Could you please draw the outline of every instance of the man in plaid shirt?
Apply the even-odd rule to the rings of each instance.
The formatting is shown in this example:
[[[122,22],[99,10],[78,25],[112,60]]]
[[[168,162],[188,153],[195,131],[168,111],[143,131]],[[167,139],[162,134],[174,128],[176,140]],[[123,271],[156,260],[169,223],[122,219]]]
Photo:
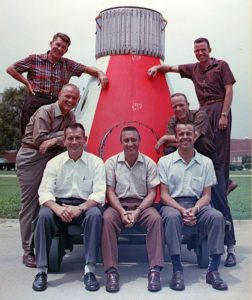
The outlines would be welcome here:
[[[28,94],[25,100],[21,115],[21,133],[24,134],[26,126],[34,112],[41,106],[55,102],[58,98],[58,94],[63,85],[67,84],[72,76],[80,77],[82,73],[88,73],[89,75],[97,77],[103,89],[108,84],[108,78],[103,72],[96,68],[83,65],[62,56],[67,52],[71,42],[70,38],[65,33],[58,33],[53,36],[53,38],[50,44],[50,49],[47,53],[41,54],[32,54],[25,58],[18,61],[7,68],[7,72],[15,79],[24,84],[27,88]],[[27,78],[22,75],[23,73],[27,73]]]

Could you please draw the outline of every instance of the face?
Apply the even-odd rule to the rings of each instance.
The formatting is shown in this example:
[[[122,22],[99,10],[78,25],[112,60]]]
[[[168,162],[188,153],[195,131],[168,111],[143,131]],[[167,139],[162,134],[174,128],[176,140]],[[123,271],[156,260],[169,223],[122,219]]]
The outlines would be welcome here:
[[[65,139],[64,143],[69,155],[69,157],[75,160],[81,157],[83,150],[87,140],[85,134],[81,128],[72,129],[68,128],[65,133]]]
[[[50,43],[50,56],[54,58],[55,60],[59,60],[68,50],[68,43],[64,41],[59,37],[52,41]]]
[[[177,141],[179,144],[179,148],[185,150],[189,150],[194,148],[194,141],[195,135],[194,128],[192,125],[186,124],[178,124],[176,127],[176,137]]]
[[[203,42],[199,43],[195,43],[194,46],[194,52],[197,59],[201,64],[201,62],[203,63],[208,61],[210,57],[211,49],[212,48],[209,48],[206,42]]]
[[[178,120],[179,120],[182,122],[186,122],[188,121],[189,113],[189,105],[183,96],[176,96],[171,98],[171,103],[174,113]]]
[[[126,156],[129,155],[137,155],[138,153],[139,148],[140,140],[138,133],[135,131],[123,131],[121,135],[121,143]]]
[[[63,88],[59,94],[59,101],[58,99],[59,106],[63,115],[67,115],[72,109],[76,107],[77,104],[80,97],[80,95],[79,90],[75,88],[70,86],[65,86],[67,87],[63,87]]]

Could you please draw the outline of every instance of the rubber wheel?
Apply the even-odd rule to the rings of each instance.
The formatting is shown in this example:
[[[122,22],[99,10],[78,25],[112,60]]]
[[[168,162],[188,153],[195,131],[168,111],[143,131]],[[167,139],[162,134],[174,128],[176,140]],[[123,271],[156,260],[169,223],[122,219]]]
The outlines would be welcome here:
[[[61,256],[60,241],[60,237],[57,236],[52,239],[52,242],[49,254],[48,270],[51,272],[58,272],[60,271],[61,259],[62,259]]]
[[[205,237],[200,243],[196,253],[197,257],[198,267],[201,268],[207,268],[209,263],[208,246],[207,241],[207,237]]]

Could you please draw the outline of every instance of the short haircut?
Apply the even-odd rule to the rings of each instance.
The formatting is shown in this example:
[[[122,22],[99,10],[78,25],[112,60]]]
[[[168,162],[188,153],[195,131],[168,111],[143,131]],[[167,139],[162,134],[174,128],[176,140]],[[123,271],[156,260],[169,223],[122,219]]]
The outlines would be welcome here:
[[[71,87],[80,93],[80,91],[78,87],[74,84],[70,83],[68,83],[64,85],[63,86],[61,89],[61,91],[67,87]]]
[[[140,141],[141,137],[140,134],[137,128],[133,126],[129,126],[122,128],[120,136],[120,142],[122,138],[122,133],[126,131],[133,131],[137,132],[137,133]]]
[[[85,136],[85,131],[84,126],[80,123],[76,123],[78,122],[74,123],[73,123],[66,126],[64,130],[64,136],[66,136],[66,132],[68,129],[73,130],[75,130],[79,128],[83,131],[83,136]]]
[[[58,38],[62,39],[62,40],[68,44],[69,47],[71,44],[71,40],[69,36],[63,33],[59,33],[61,32],[57,33],[53,36],[53,37],[52,41],[56,40]]]
[[[185,94],[183,93],[175,93],[171,95],[171,98],[182,96],[185,100],[188,104],[189,103]]]
[[[205,42],[208,46],[208,48],[210,48],[210,44],[207,38],[201,37],[202,38],[197,38],[194,42],[194,44],[202,43]]]
[[[182,123],[178,122],[177,124],[176,122],[175,129],[175,136],[177,133],[177,127],[181,125],[188,126],[186,125],[191,125],[189,126],[193,127],[193,131],[195,134],[195,125],[192,123],[187,122],[189,123]]]

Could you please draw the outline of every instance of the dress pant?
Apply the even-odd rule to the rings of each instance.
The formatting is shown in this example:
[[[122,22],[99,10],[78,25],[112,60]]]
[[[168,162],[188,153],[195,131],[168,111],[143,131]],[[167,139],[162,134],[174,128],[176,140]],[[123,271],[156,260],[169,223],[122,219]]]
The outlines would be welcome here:
[[[149,264],[150,268],[157,266],[163,267],[164,263],[163,242],[163,232],[161,216],[155,208],[149,207],[141,212],[137,221],[135,225],[142,227],[147,230],[146,242],[148,257]],[[102,244],[102,251],[104,267],[105,271],[112,267],[118,269],[118,247],[117,242],[121,231],[124,226],[121,220],[119,213],[112,207],[108,207],[103,214],[103,221]],[[122,206],[127,210],[131,210],[136,208],[141,202],[137,199],[128,198],[121,200],[123,201]]]
[[[224,240],[225,220],[222,214],[218,211],[210,206],[202,207],[197,215],[197,225],[200,231],[201,231],[208,236],[209,255],[219,254],[217,255],[224,254]],[[161,206],[160,213],[162,217],[166,244],[170,255],[181,255],[182,232],[183,226],[183,220],[181,214],[177,209],[167,206]],[[182,200],[178,200],[179,204],[184,207],[187,208],[194,206],[194,202],[192,205],[187,205],[188,203],[192,203],[190,197],[178,197]]]
[[[94,207],[90,208],[84,213],[83,213],[78,217],[73,219],[72,222],[68,223],[61,221],[61,219],[56,216],[51,209],[45,207],[41,207],[40,209],[38,218],[36,224],[34,238],[35,242],[36,258],[36,264],[38,268],[48,267],[48,256],[53,238],[55,234],[58,230],[64,230],[70,224],[80,224],[83,229],[83,240],[85,247],[84,255],[85,257],[85,263],[96,263],[100,245],[102,226],[102,215],[101,211],[98,207]]]

